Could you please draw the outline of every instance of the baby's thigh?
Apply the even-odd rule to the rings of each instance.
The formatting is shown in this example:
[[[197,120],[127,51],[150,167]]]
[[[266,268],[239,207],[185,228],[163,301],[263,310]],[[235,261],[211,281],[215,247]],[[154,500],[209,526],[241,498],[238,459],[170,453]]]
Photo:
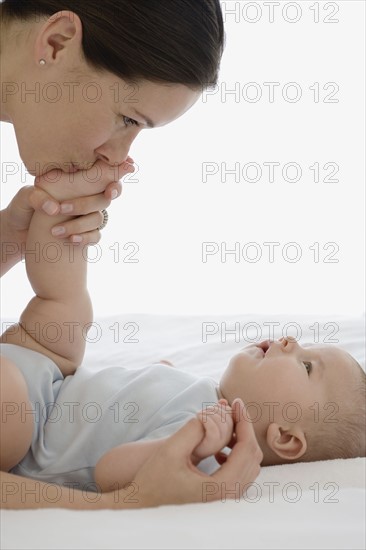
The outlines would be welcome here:
[[[31,409],[26,382],[21,372],[15,364],[5,357],[0,356],[0,405],[1,409],[0,432],[0,469],[7,472],[19,463],[29,450],[32,440],[34,425],[33,415],[25,413]]]

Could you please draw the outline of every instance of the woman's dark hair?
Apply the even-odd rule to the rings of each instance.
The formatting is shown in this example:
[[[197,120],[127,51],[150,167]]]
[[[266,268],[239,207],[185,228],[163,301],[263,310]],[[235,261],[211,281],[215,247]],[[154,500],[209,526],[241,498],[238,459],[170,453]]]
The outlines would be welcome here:
[[[3,21],[10,21],[14,19],[28,21],[34,17],[38,22],[62,10],[72,11],[80,17],[83,27],[82,45],[84,57],[88,64],[98,70],[106,70],[129,82],[145,79],[153,82],[183,84],[193,89],[205,89],[216,85],[225,40],[222,11],[219,0],[6,0],[1,4]]]

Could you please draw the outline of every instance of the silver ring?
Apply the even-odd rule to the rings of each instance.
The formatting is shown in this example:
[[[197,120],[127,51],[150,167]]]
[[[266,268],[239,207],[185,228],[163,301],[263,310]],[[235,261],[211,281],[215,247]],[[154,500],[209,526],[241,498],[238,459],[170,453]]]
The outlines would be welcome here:
[[[102,224],[98,227],[98,230],[100,230],[104,228],[107,224],[108,222],[108,214],[107,210],[103,209],[101,212],[103,215],[103,220]]]

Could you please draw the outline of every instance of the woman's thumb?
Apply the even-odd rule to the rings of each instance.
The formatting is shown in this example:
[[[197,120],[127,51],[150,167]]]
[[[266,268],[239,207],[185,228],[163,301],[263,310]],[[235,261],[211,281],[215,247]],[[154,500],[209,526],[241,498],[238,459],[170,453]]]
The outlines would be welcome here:
[[[167,439],[166,444],[174,449],[179,456],[188,455],[188,457],[200,443],[204,437],[205,431],[203,425],[197,417],[191,419],[181,428],[174,434]]]

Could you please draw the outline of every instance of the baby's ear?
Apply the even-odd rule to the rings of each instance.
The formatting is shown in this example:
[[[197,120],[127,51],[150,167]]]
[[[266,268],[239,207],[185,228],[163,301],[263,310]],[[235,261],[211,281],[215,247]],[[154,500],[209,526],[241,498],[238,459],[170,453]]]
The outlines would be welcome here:
[[[267,443],[272,451],[285,460],[294,460],[301,457],[307,451],[307,443],[305,435],[301,427],[296,426],[285,429],[275,423],[271,423],[268,427],[266,437]]]

